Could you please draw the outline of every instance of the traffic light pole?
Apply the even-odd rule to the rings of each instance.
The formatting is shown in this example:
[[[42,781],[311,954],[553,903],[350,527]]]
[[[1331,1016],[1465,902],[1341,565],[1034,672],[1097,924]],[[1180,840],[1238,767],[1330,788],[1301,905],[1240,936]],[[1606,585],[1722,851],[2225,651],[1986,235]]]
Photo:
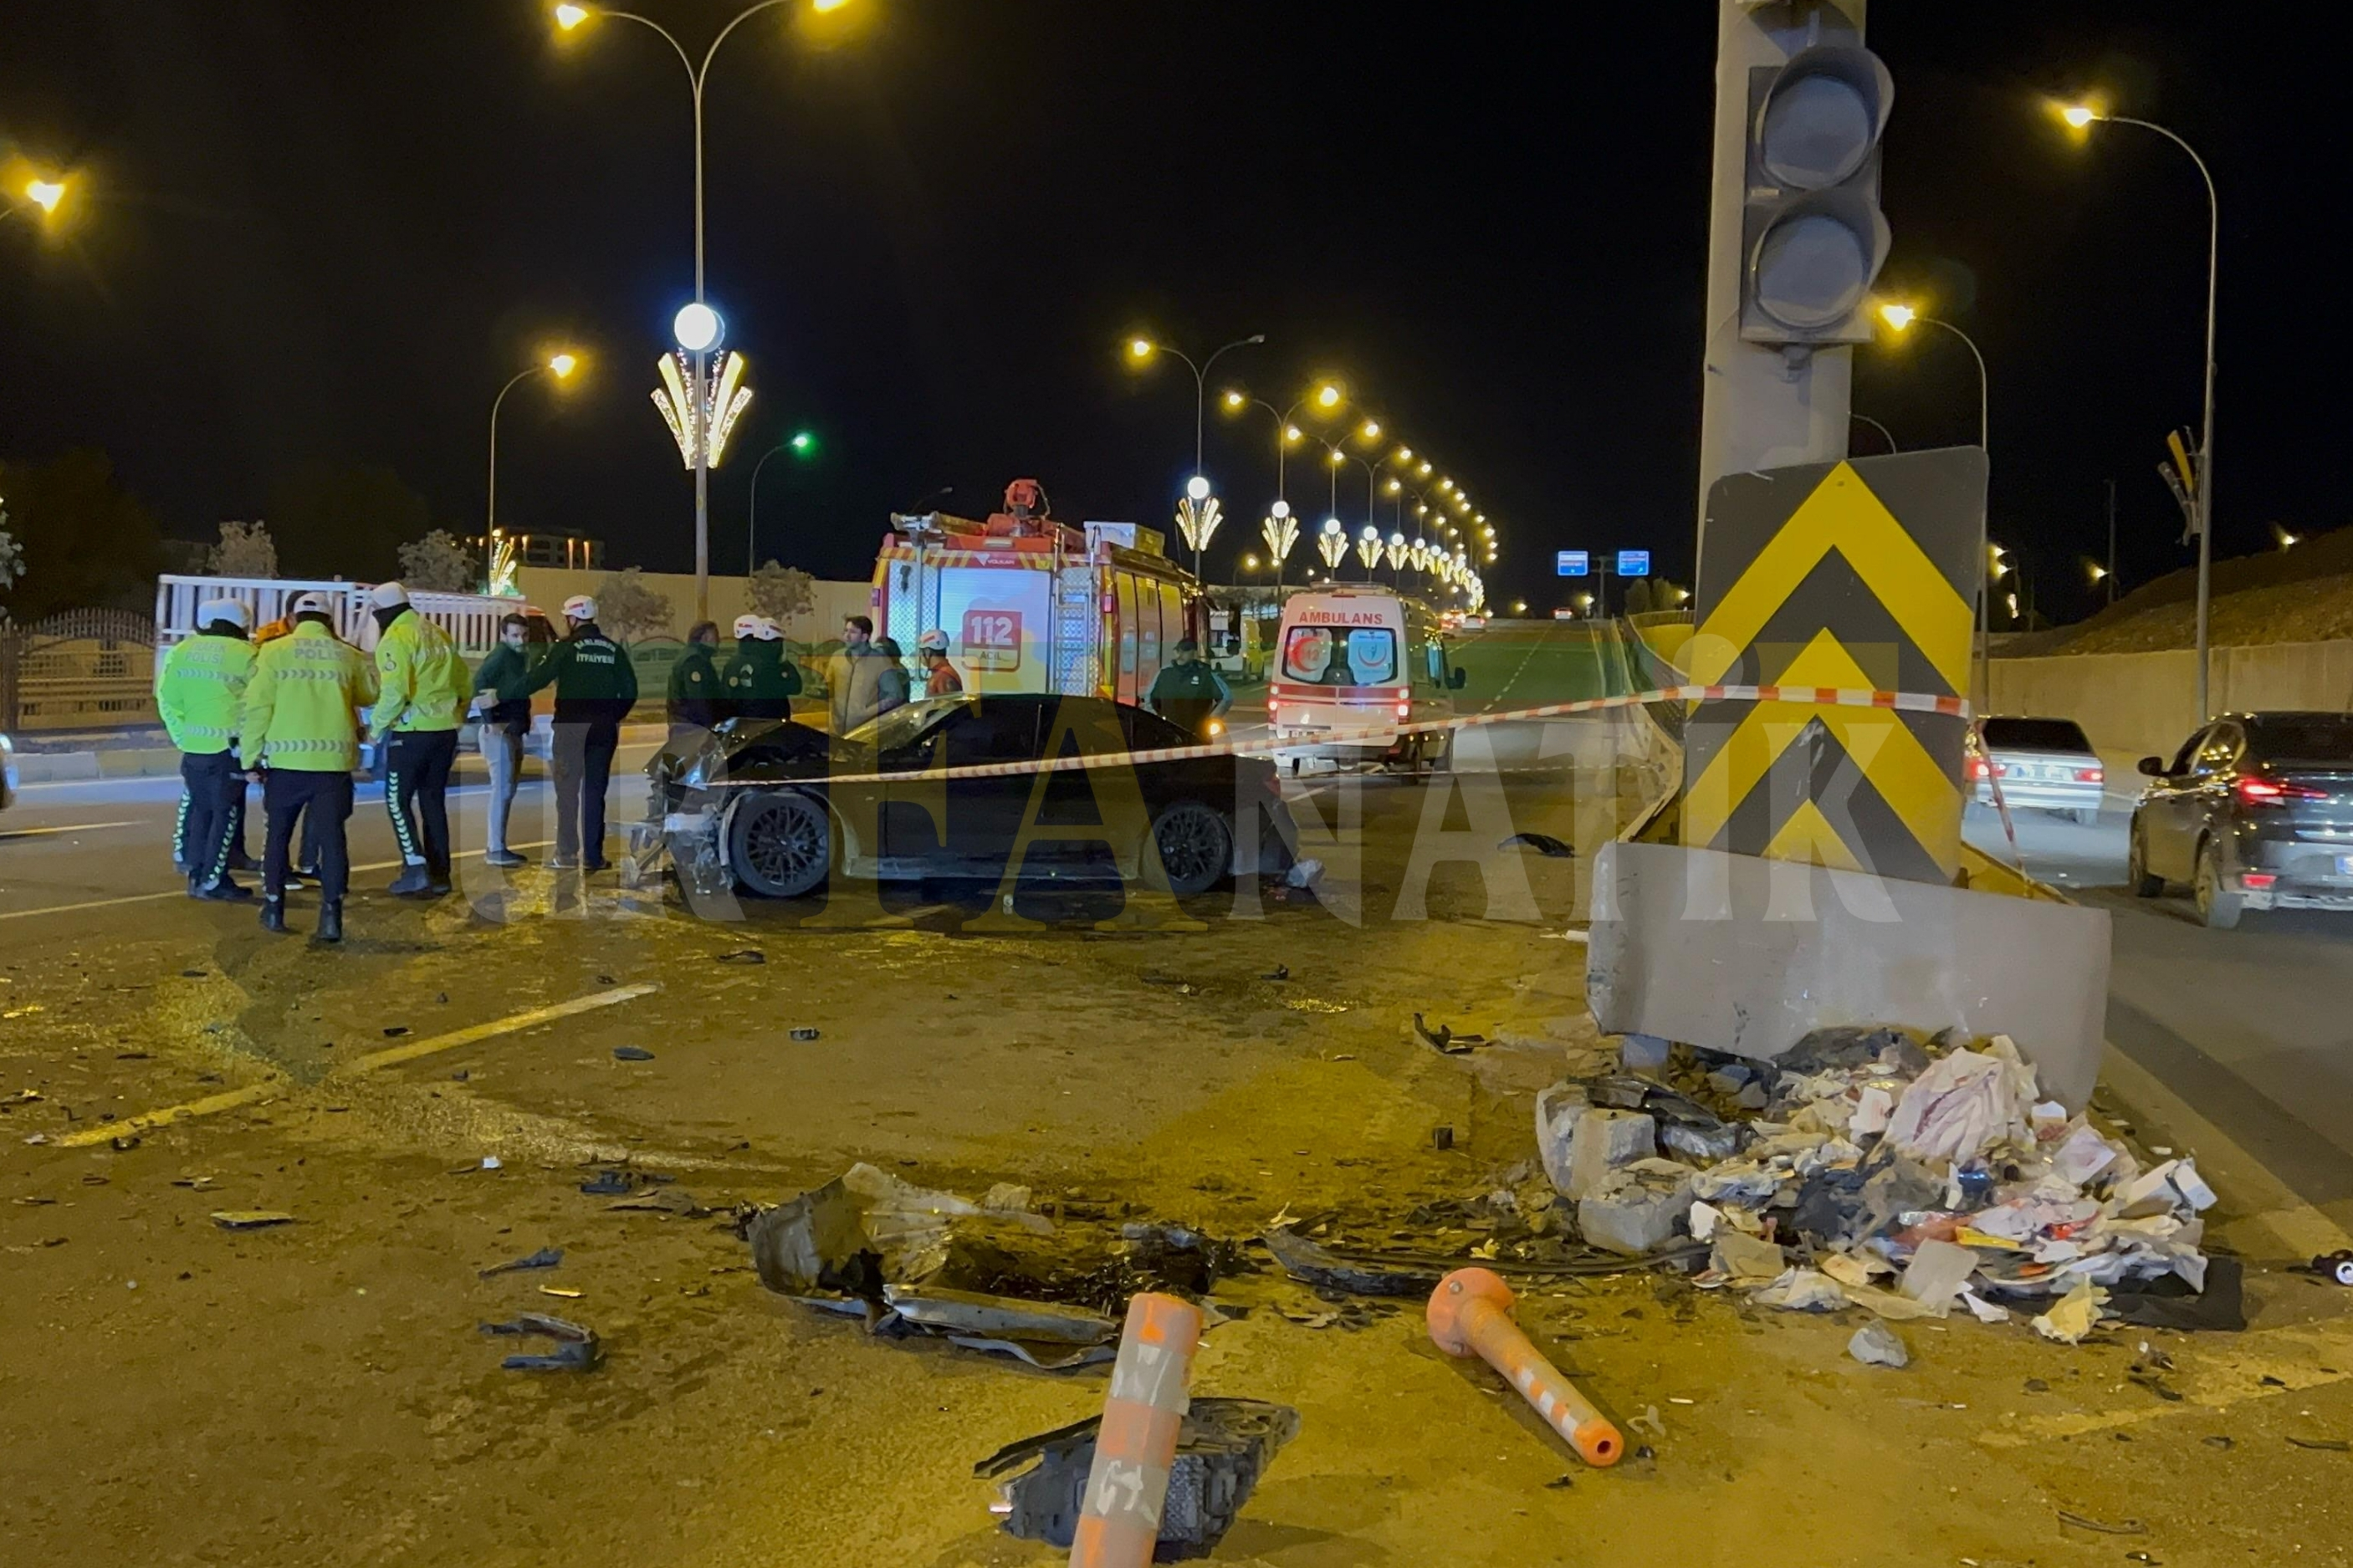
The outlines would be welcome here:
[[[1719,44],[1706,310],[1707,321],[1698,500],[1698,551],[1704,553],[1705,501],[1714,484],[1727,474],[1839,459],[1848,455],[1852,349],[1840,344],[1792,349],[1742,340],[1744,212],[1747,195],[1751,70],[1778,68],[1815,38],[1808,20],[1843,21],[1861,37],[1866,0],[1793,5],[1799,24],[1777,32],[1760,25],[1759,7],[1738,0],[1719,0]]]

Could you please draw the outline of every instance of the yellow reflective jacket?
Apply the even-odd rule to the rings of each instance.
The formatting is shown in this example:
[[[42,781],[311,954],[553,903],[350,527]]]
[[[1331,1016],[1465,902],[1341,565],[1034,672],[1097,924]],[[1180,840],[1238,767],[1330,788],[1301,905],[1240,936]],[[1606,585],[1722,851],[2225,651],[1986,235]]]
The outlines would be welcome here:
[[[242,638],[202,633],[181,639],[167,651],[157,674],[156,695],[158,711],[174,745],[185,754],[216,754],[229,751],[237,737],[248,685],[256,662],[256,649]]]
[[[379,738],[396,732],[449,731],[460,727],[472,693],[470,672],[448,632],[412,608],[383,631],[375,656],[380,694],[371,716],[371,725]]]
[[[375,703],[379,689],[373,665],[360,650],[338,639],[324,624],[305,621],[288,636],[262,647],[247,692],[239,735],[241,765],[285,769],[293,772],[350,772],[359,764],[357,710]]]

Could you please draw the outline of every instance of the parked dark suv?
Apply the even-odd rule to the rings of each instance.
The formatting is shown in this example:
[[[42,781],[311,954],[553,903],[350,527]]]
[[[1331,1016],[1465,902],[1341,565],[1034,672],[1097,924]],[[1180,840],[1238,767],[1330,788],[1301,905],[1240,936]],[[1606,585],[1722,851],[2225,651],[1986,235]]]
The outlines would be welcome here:
[[[2138,769],[2153,780],[2131,817],[2128,879],[2137,896],[2156,898],[2170,884],[2189,884],[2203,924],[2221,929],[2234,927],[2245,910],[2299,909],[2353,910],[2353,714],[2287,711],[2223,715],[2192,736],[2172,759],[2143,757]]]

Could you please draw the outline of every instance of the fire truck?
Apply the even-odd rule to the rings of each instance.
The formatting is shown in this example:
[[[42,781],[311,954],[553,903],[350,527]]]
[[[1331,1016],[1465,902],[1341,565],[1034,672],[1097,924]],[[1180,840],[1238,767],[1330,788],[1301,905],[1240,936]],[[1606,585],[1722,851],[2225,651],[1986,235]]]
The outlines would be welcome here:
[[[1004,510],[980,521],[934,513],[893,515],[878,553],[871,596],[878,630],[912,653],[924,630],[942,629],[966,689],[980,692],[1055,692],[1138,702],[1149,690],[1178,638],[1201,636],[1201,600],[1198,580],[1166,557],[1161,534],[1138,524],[1091,521],[1075,528],[1051,519],[1046,496],[1036,479],[1018,479],[1007,489]]]

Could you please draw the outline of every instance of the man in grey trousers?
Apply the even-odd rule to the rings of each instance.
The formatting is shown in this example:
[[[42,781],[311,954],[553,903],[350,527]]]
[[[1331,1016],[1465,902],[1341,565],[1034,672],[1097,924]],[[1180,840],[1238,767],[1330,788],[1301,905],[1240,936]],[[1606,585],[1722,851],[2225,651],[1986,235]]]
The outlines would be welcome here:
[[[512,808],[518,788],[524,738],[531,725],[531,707],[527,688],[532,666],[526,651],[528,626],[523,616],[509,615],[501,621],[501,644],[486,658],[476,675],[480,747],[491,774],[486,864],[510,869],[526,864],[525,858],[509,848],[508,831]]]

